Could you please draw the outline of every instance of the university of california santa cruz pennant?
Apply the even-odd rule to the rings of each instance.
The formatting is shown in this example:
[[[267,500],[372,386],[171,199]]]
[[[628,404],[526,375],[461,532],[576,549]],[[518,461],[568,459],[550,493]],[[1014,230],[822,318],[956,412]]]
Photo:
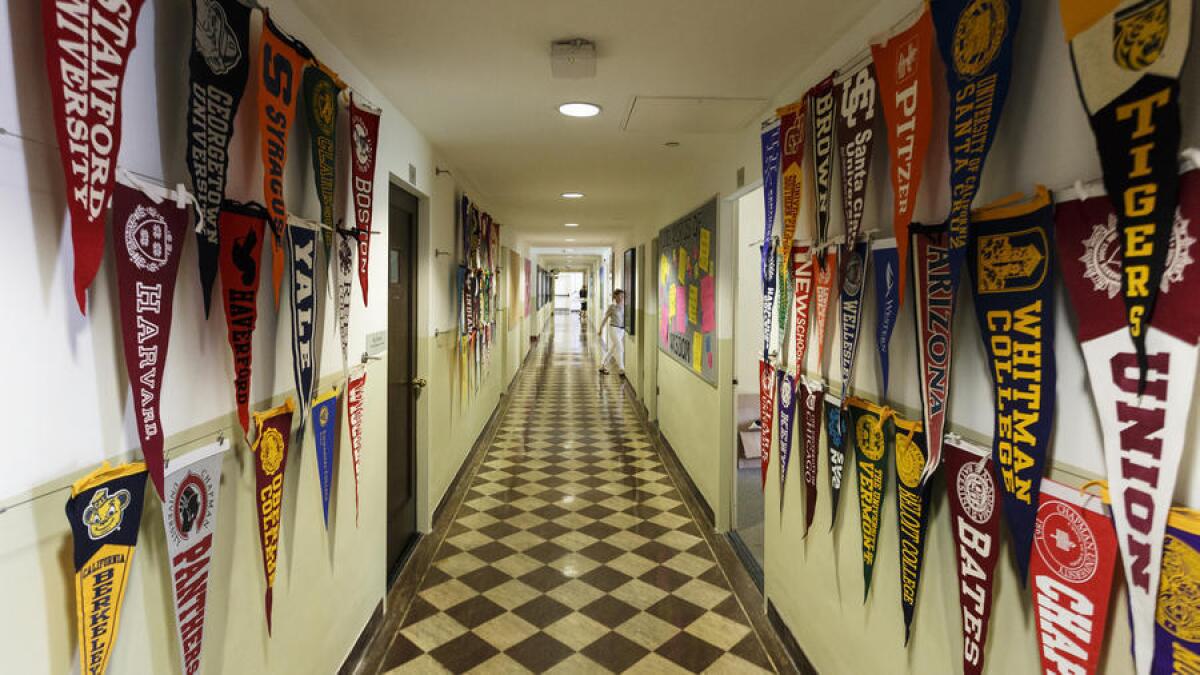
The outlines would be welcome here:
[[[839,74],[834,81],[835,90],[837,143],[840,160],[843,210],[845,221],[846,243],[858,242],[865,208],[869,172],[874,143],[874,129],[877,106],[877,89],[874,66],[870,59],[866,58],[846,72]],[[842,266],[847,266],[847,260],[843,257]]]

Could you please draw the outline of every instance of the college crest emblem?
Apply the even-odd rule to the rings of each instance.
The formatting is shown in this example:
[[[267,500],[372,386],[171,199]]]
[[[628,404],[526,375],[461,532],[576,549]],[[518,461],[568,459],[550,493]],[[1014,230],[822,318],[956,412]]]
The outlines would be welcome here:
[[[1115,13],[1113,27],[1113,59],[1116,64],[1130,71],[1140,71],[1154,64],[1162,54],[1169,36],[1170,18],[1170,0],[1147,0],[1147,1]]]
[[[315,112],[314,118],[319,127],[319,131],[324,134],[333,134],[337,110],[336,93],[332,81],[328,79],[320,79],[314,87],[312,105]]]
[[[83,514],[83,521],[90,539],[99,540],[120,529],[124,514],[131,501],[131,493],[126,489],[121,489],[110,494],[107,488],[102,487],[95,491]]]
[[[360,170],[366,170],[374,156],[373,139],[364,121],[360,119],[355,119],[352,125],[353,144],[352,144],[355,163]]]
[[[264,429],[259,448],[260,463],[264,473],[269,475],[274,474],[279,470],[285,450],[285,442],[282,435],[278,429],[271,427]]]
[[[141,270],[152,273],[157,272],[169,260],[174,244],[172,235],[162,215],[156,210],[139,204],[126,221],[124,237],[127,250],[131,261]]]
[[[1074,583],[1085,583],[1093,577],[1099,565],[1099,553],[1096,538],[1088,524],[1078,510],[1059,500],[1044,502],[1039,508],[1034,536],[1034,542],[1043,560],[1058,576]]]
[[[1156,621],[1159,626],[1176,638],[1191,643],[1200,642],[1200,595],[1200,553],[1172,534],[1167,534],[1164,540],[1164,549],[1162,561],[1161,582],[1158,599]]]
[[[1044,231],[1038,227],[1023,230],[992,235],[980,235],[978,245],[978,293],[993,293],[1027,291],[1038,288],[1046,277],[1048,265],[1048,244]]]
[[[209,514],[209,499],[211,488],[202,477],[190,471],[179,483],[171,496],[174,529],[171,533],[185,541],[202,526],[206,525]]]
[[[955,490],[963,511],[975,524],[982,525],[990,520],[994,512],[996,494],[992,478],[985,467],[986,462],[971,462],[962,464],[955,478]]]
[[[1110,212],[1106,224],[1093,224],[1091,236],[1084,240],[1084,253],[1079,259],[1083,264],[1085,278],[1092,282],[1094,290],[1106,293],[1108,298],[1115,298],[1121,291],[1121,248],[1118,234],[1116,214]],[[1197,239],[1188,235],[1189,222],[1177,209],[1173,227],[1167,250],[1165,268],[1159,288],[1164,293],[1168,293],[1171,285],[1182,281],[1187,266],[1195,261],[1188,252]]]
[[[981,74],[994,60],[1002,47],[1008,23],[1008,8],[1005,2],[997,0],[974,0],[960,13],[955,27],[953,39],[953,66],[961,77],[971,77]]]
[[[217,75],[224,75],[234,68],[242,60],[242,52],[238,39],[227,18],[224,8],[215,0],[197,0],[197,11],[195,27],[196,33],[196,44],[210,70]]]
[[[882,459],[885,447],[883,434],[877,417],[873,418],[865,415],[859,417],[856,421],[855,439],[856,445],[867,458],[874,461]]]
[[[915,489],[918,484],[925,465],[925,457],[917,443],[903,433],[899,433],[895,442],[896,456],[896,466],[898,477],[904,486]]]

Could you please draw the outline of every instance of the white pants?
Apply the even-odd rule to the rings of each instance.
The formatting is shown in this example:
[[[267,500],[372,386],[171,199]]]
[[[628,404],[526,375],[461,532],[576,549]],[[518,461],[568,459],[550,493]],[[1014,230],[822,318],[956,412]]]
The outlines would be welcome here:
[[[601,368],[607,368],[609,361],[613,360],[616,364],[618,371],[623,373],[624,369],[624,340],[625,332],[623,328],[612,326],[608,326],[608,345],[603,357],[601,364]]]

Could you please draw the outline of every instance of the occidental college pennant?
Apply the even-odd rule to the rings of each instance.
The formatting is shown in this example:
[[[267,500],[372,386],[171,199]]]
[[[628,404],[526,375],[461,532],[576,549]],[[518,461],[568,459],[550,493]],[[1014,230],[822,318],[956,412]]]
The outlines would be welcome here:
[[[229,146],[233,133],[235,117],[248,80],[250,64],[249,38],[251,9],[237,0],[192,0],[193,35],[189,62],[190,78],[186,163],[197,202],[196,211],[199,272],[206,319],[211,311],[212,291],[219,267],[219,214],[225,195]]]
[[[809,336],[809,325],[814,285],[813,257],[809,246],[800,246],[792,250],[792,267],[794,283],[794,303],[795,307],[794,330],[794,367],[797,373],[803,372]]]
[[[764,360],[759,361],[760,407],[760,447],[761,469],[763,489],[765,490],[766,480],[770,459],[774,418],[776,379],[776,370],[770,363]]]
[[[1048,192],[1040,185],[1033,199],[1019,204],[1020,194],[974,211],[969,239],[969,264],[976,315],[994,386],[995,416],[993,439],[994,468],[1003,490],[1004,511],[1022,583],[1026,576],[1038,501],[1037,497],[1051,438],[1055,398],[1056,376],[1054,345],[1055,304],[1053,284],[1054,256],[1053,216]]]
[[[166,496],[162,512],[171,570],[175,618],[183,673],[200,673],[201,667],[208,584],[214,544],[218,500],[225,444],[217,442],[191,452],[171,462],[166,479]]]
[[[1146,384],[1148,361],[1147,331],[1156,312],[1156,303],[1166,269],[1179,190],[1176,160],[1180,141],[1179,76],[1187,54],[1191,31],[1192,0],[1060,0],[1060,9],[1080,93],[1097,142],[1105,186],[1116,208],[1121,268],[1120,281],[1127,325],[1138,357],[1140,387]],[[1138,659],[1139,673],[1148,672],[1149,656],[1143,652]]]
[[[834,81],[836,108],[837,141],[840,158],[843,209],[845,221],[846,243],[852,243],[858,240],[865,208],[867,186],[874,141],[874,129],[876,114],[877,88],[873,63],[868,58],[848,72],[839,75]],[[847,258],[843,258],[843,267],[848,264]]]
[[[761,258],[763,334],[763,360],[770,359],[770,351],[772,316],[776,287],[777,261],[773,244],[774,225],[778,195],[779,170],[781,158],[780,135],[780,126],[777,119],[765,124],[761,135],[764,206],[764,235],[761,247]]]
[[[356,527],[359,519],[359,483],[361,459],[361,452],[363,444],[363,419],[365,404],[365,394],[366,372],[365,368],[357,365],[348,375],[346,394],[346,403],[355,487],[356,511]]]
[[[342,86],[340,79],[325,66],[314,59],[311,66],[304,70],[303,85],[306,118],[310,140],[310,151],[317,197],[320,205],[324,250],[327,261],[333,241],[335,192],[338,182],[336,178],[336,126],[339,96]]]
[[[1173,508],[1168,519],[1162,562],[1161,584],[1158,597],[1153,673],[1181,673],[1196,672],[1200,664],[1200,604],[1196,601],[1200,594],[1200,512],[1183,508]]]
[[[843,477],[848,412],[843,406],[843,399],[831,394],[826,394],[824,398],[824,418],[826,430],[831,492],[831,531],[836,521],[836,517]]]
[[[293,371],[301,412],[297,438],[302,439],[306,424],[304,411],[309,410],[315,376],[314,367],[313,339],[316,295],[314,274],[316,258],[315,244],[316,234],[309,224],[293,220],[288,227],[288,239],[291,263],[290,268]]]
[[[249,432],[249,406],[252,358],[252,340],[257,318],[257,294],[261,277],[260,266],[267,214],[263,207],[255,203],[247,204],[226,200],[220,212],[220,270],[228,337],[233,362],[235,399],[239,421],[244,433]]]
[[[369,254],[373,206],[373,189],[380,118],[380,111],[361,99],[350,93],[348,106],[351,143],[352,188],[352,200],[358,239],[358,274],[365,307],[368,303],[368,284]]]
[[[941,462],[941,450],[951,377],[953,312],[955,296],[949,257],[949,236],[945,225],[931,226],[913,224],[910,230],[913,238],[914,279],[916,301],[917,349],[926,437],[930,440],[924,469],[920,477],[923,485]]]
[[[314,438],[316,450],[318,475],[320,484],[325,528],[328,529],[329,504],[331,492],[337,435],[338,388],[334,387],[326,393],[320,395],[313,403],[311,412],[314,426]]]
[[[114,182],[121,139],[121,93],[128,58],[136,43],[136,24],[143,0],[46,0],[41,3],[46,65],[60,156],[64,171],[74,257],[74,290],[80,311],[86,313],[86,291],[99,269],[105,246],[105,216]]]
[[[791,453],[795,414],[796,378],[780,369],[777,374],[778,408],[777,416],[779,428],[779,450],[780,509],[782,508],[785,491],[787,474]]]
[[[890,338],[899,313],[899,258],[896,240],[892,238],[874,240],[871,244],[873,264],[875,273],[876,306],[876,347],[879,354],[883,387],[882,396],[887,398],[889,378],[889,348]]]
[[[1109,602],[1115,563],[1115,542],[1113,529],[1098,498],[1047,478],[1042,484],[1029,572],[1043,671],[1049,673],[1093,673],[1097,671],[1109,610]]]
[[[816,340],[818,359],[817,370],[823,378],[825,373],[824,362],[824,346],[827,334],[826,328],[829,309],[834,292],[837,263],[837,245],[829,245],[824,254],[818,253],[813,256],[819,261],[815,274],[815,282],[812,290],[810,311]],[[798,361],[798,367],[803,367],[802,363]]]
[[[257,513],[266,587],[264,599],[268,632],[271,633],[273,589],[277,564],[282,513],[283,484],[290,438],[292,417],[295,409],[293,401],[290,397],[282,405],[266,411],[253,413],[257,434],[252,450],[254,454]]]
[[[1148,368],[1140,396],[1136,347],[1125,328],[1121,291],[1122,234],[1110,200],[1104,196],[1059,203],[1056,212],[1057,237],[1062,275],[1078,320],[1078,333],[1101,426],[1115,525],[1129,593],[1138,673],[1149,672],[1153,646],[1154,614],[1166,521],[1185,440],[1195,378],[1200,337],[1200,275],[1195,266],[1196,242],[1200,235],[1200,171],[1190,170],[1181,176],[1181,198],[1164,259],[1164,273],[1157,284],[1159,312],[1144,334]]]
[[[801,426],[803,434],[805,498],[805,538],[810,528],[815,514],[818,488],[819,454],[820,433],[823,421],[822,406],[824,395],[824,385],[821,381],[802,378],[799,392],[802,408]]]
[[[1000,548],[999,529],[1001,511],[998,507],[999,484],[992,468],[989,450],[948,435],[945,447],[945,479],[956,551],[963,638],[963,675],[978,675],[983,672],[985,648],[992,605],[992,585]]]
[[[848,395],[853,376],[861,324],[863,305],[863,294],[869,269],[868,264],[869,244],[865,241],[841,245],[841,252],[843,276],[841,286],[841,368],[842,376],[841,399]]]
[[[916,604],[923,559],[930,501],[930,491],[928,482],[922,483],[922,471],[927,461],[921,423],[896,417],[894,421],[895,436],[894,455],[898,481],[897,500],[899,527],[899,551],[902,607],[905,624],[905,644],[907,645]]]
[[[903,304],[909,241],[908,229],[911,221],[922,176],[932,125],[932,84],[930,62],[933,49],[933,28],[928,9],[924,9],[911,25],[880,43],[872,43],[871,48],[881,96],[891,152],[891,178],[893,190],[893,224],[898,250],[898,304]]]
[[[978,188],[985,161],[997,129],[1011,79],[1013,41],[1019,21],[1022,0],[941,0],[930,4],[938,45],[945,68],[950,104],[949,134],[951,214],[949,219],[951,272],[956,289],[967,246],[972,204]]]
[[[861,529],[864,584],[864,604],[870,588],[873,568],[877,557],[883,493],[886,485],[886,457],[895,439],[894,424],[890,410],[856,397],[850,397],[846,402],[851,424],[850,435],[854,445],[857,470]]]
[[[134,415],[141,448],[155,488],[160,497],[163,493],[163,446],[165,436],[160,415],[161,392],[170,334],[176,278],[189,216],[187,209],[182,202],[158,202],[143,192],[117,182],[113,196],[114,256],[126,367],[133,394]]]
[[[816,243],[820,246],[826,244],[831,210],[831,199],[833,171],[834,96],[833,81],[836,71],[811,88],[806,96],[812,130],[813,175],[816,201],[816,218],[817,222]],[[819,264],[824,265],[826,260],[819,260]]]
[[[781,214],[783,229],[779,249],[780,260],[785,261],[790,259],[800,209],[804,177],[802,168],[806,130],[805,125],[805,106],[802,100],[777,110],[780,121],[780,130],[782,146],[780,180],[782,185],[781,194]]]
[[[105,461],[100,468],[74,483],[66,505],[66,515],[72,528],[75,576],[75,598],[81,673],[101,675],[105,672],[117,636],[122,605],[138,537],[145,492],[146,472],[144,463],[136,462],[113,468]]]

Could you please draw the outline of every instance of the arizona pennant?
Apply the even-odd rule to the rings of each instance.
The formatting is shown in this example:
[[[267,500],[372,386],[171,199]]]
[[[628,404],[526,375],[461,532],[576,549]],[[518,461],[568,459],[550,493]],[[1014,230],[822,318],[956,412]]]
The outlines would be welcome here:
[[[801,420],[804,454],[805,510],[805,538],[810,528],[815,514],[818,488],[820,433],[822,425],[822,403],[824,396],[824,385],[821,381],[802,378],[799,388],[800,403],[803,407]]]
[[[895,239],[889,238],[871,242],[871,256],[874,262],[876,309],[876,347],[880,358],[882,381],[882,396],[887,398],[889,379],[889,348],[890,338],[899,314],[899,282],[900,276],[897,244]]]
[[[346,394],[346,403],[355,487],[356,511],[356,527],[359,520],[360,501],[359,490],[361,455],[363,444],[363,420],[365,404],[365,396],[366,370],[361,366],[356,366],[348,375]]]
[[[800,246],[792,249],[792,263],[795,311],[794,360],[793,364],[797,375],[805,370],[805,359],[808,343],[810,327],[810,314],[812,310],[813,284],[813,257],[809,246]]]
[[[864,604],[870,588],[873,569],[877,556],[883,494],[886,486],[886,457],[894,442],[895,434],[891,411],[863,399],[851,397],[845,401],[850,417],[850,437],[854,445],[857,472],[861,530],[864,585]]]
[[[941,462],[941,448],[945,425],[946,408],[950,400],[949,396],[952,356],[952,334],[954,302],[954,288],[949,257],[949,236],[945,225],[929,226],[913,224],[910,229],[913,241],[914,282],[916,302],[917,347],[925,428],[929,440],[927,462],[921,478],[923,485]]]
[[[760,450],[762,481],[764,491],[770,460],[774,418],[776,379],[776,369],[768,362],[763,360],[759,362],[760,407]]]
[[[113,190],[112,218],[114,233],[114,255],[126,370],[133,393],[134,416],[142,452],[157,494],[163,496],[163,446],[165,437],[160,412],[162,384],[172,323],[174,290],[189,214],[182,202],[157,201],[141,191],[118,182]]]
[[[926,7],[911,25],[886,39],[883,43],[872,43],[871,48],[889,136],[891,175],[893,191],[893,226],[898,249],[898,304],[903,305],[906,273],[908,263],[909,229],[921,181],[932,125],[932,84],[930,62],[933,49],[933,26]]]
[[[332,484],[337,432],[338,388],[334,387],[327,392],[321,395],[313,402],[311,412],[313,420],[318,475],[320,484],[325,528],[328,529],[329,506]]]
[[[368,280],[369,258],[373,205],[373,189],[380,118],[380,111],[362,99],[349,94],[349,119],[351,143],[352,193],[353,207],[358,238],[358,274],[365,307],[368,303]]]
[[[824,346],[827,334],[826,328],[829,309],[834,292],[837,263],[837,245],[829,245],[823,255],[819,252],[813,255],[819,262],[815,274],[815,282],[811,297],[811,310],[813,327],[817,348],[818,360],[817,369],[823,379],[825,374],[824,359]]]
[[[797,102],[778,110],[782,146],[780,179],[781,185],[781,214],[783,230],[779,248],[780,261],[790,260],[800,209],[804,179],[802,166],[806,131],[805,120],[806,111],[804,102]]]
[[[99,268],[105,247],[105,218],[114,181],[121,140],[121,95],[128,58],[136,43],[136,24],[143,0],[108,2],[97,0],[44,0],[41,4],[45,59],[60,157],[64,171],[74,257],[74,290],[80,311],[86,314],[86,292]]]
[[[322,233],[326,261],[333,243],[333,230],[335,226],[334,205],[337,184],[336,173],[336,126],[339,96],[342,86],[340,80],[328,67],[314,59],[310,68],[305,68],[303,76],[303,92],[307,126],[309,131],[311,160],[316,191],[321,213],[320,221],[324,226]]]
[[[797,393],[797,379],[783,370],[779,370],[777,374],[778,378],[777,391],[778,406],[777,417],[779,428],[779,445],[780,455],[779,468],[780,490],[780,508],[782,508],[793,441],[795,413],[795,401]]]
[[[313,344],[316,293],[314,288],[316,255],[315,247],[316,233],[309,224],[293,220],[288,227],[288,242],[290,250],[291,319],[293,338],[292,342],[293,372],[301,411],[308,411],[312,398],[312,391],[315,378]],[[297,439],[302,439],[306,424],[305,415],[301,412]]]
[[[257,294],[261,277],[260,266],[267,214],[263,207],[255,203],[247,204],[226,200],[220,212],[220,271],[228,338],[233,361],[235,398],[239,421],[244,433],[249,432],[249,407],[252,359],[252,342],[257,316]]]
[[[841,331],[841,369],[842,375],[841,398],[845,398],[848,394],[853,377],[863,310],[863,293],[869,271],[868,260],[870,250],[868,242],[862,241],[841,245],[842,274],[840,305]]]
[[[75,571],[75,598],[81,673],[101,675],[105,672],[117,637],[121,610],[138,538],[147,474],[143,463],[137,462],[114,467],[105,462],[100,468],[74,483],[66,505],[66,514],[73,533],[73,559]]]
[[[913,615],[915,608],[922,566],[930,502],[930,491],[928,483],[922,483],[922,472],[927,464],[921,423],[896,417],[894,421],[895,438],[894,443],[894,456],[898,480],[897,501],[899,528],[900,591],[905,625],[905,645],[908,643]]]
[[[282,508],[283,484],[290,439],[292,418],[295,406],[290,396],[282,405],[266,411],[253,413],[257,435],[252,448],[254,456],[257,513],[266,587],[264,600],[268,632],[271,633],[272,617],[273,586],[277,565]]]
[[[779,172],[781,157],[779,120],[775,119],[765,123],[761,137],[764,205],[764,235],[761,247],[762,304],[763,324],[763,360],[770,359],[770,352],[772,316],[776,287],[777,263],[773,242],[775,216],[777,207]]]
[[[833,169],[834,96],[833,83],[836,71],[811,88],[806,96],[812,130],[813,175],[816,201],[816,217],[817,223],[816,242],[818,246],[825,245],[828,237],[828,228],[831,212],[831,200]],[[819,264],[823,266],[826,260],[819,260]]]
[[[834,82],[835,89],[837,142],[840,159],[843,210],[845,221],[846,242],[851,243],[858,240],[865,208],[867,187],[874,142],[877,91],[874,66],[870,59],[865,59],[850,71],[838,75]],[[842,262],[843,268],[849,263],[844,257]]]
[[[1172,509],[1168,519],[1162,561],[1162,573],[1157,605],[1154,656],[1152,672],[1157,674],[1197,672],[1200,667],[1200,599],[1200,512],[1179,507]]]
[[[186,162],[196,200],[197,246],[200,279],[206,319],[210,313],[213,287],[219,268],[219,213],[224,198],[229,161],[228,151],[234,128],[234,120],[247,83],[250,66],[249,38],[251,9],[237,0],[192,0],[193,35],[189,63],[190,80],[189,88],[187,149]]]
[[[848,411],[843,406],[843,399],[831,394],[826,394],[824,398],[824,409],[823,414],[826,431],[831,493],[831,532],[835,523],[844,471]]]

